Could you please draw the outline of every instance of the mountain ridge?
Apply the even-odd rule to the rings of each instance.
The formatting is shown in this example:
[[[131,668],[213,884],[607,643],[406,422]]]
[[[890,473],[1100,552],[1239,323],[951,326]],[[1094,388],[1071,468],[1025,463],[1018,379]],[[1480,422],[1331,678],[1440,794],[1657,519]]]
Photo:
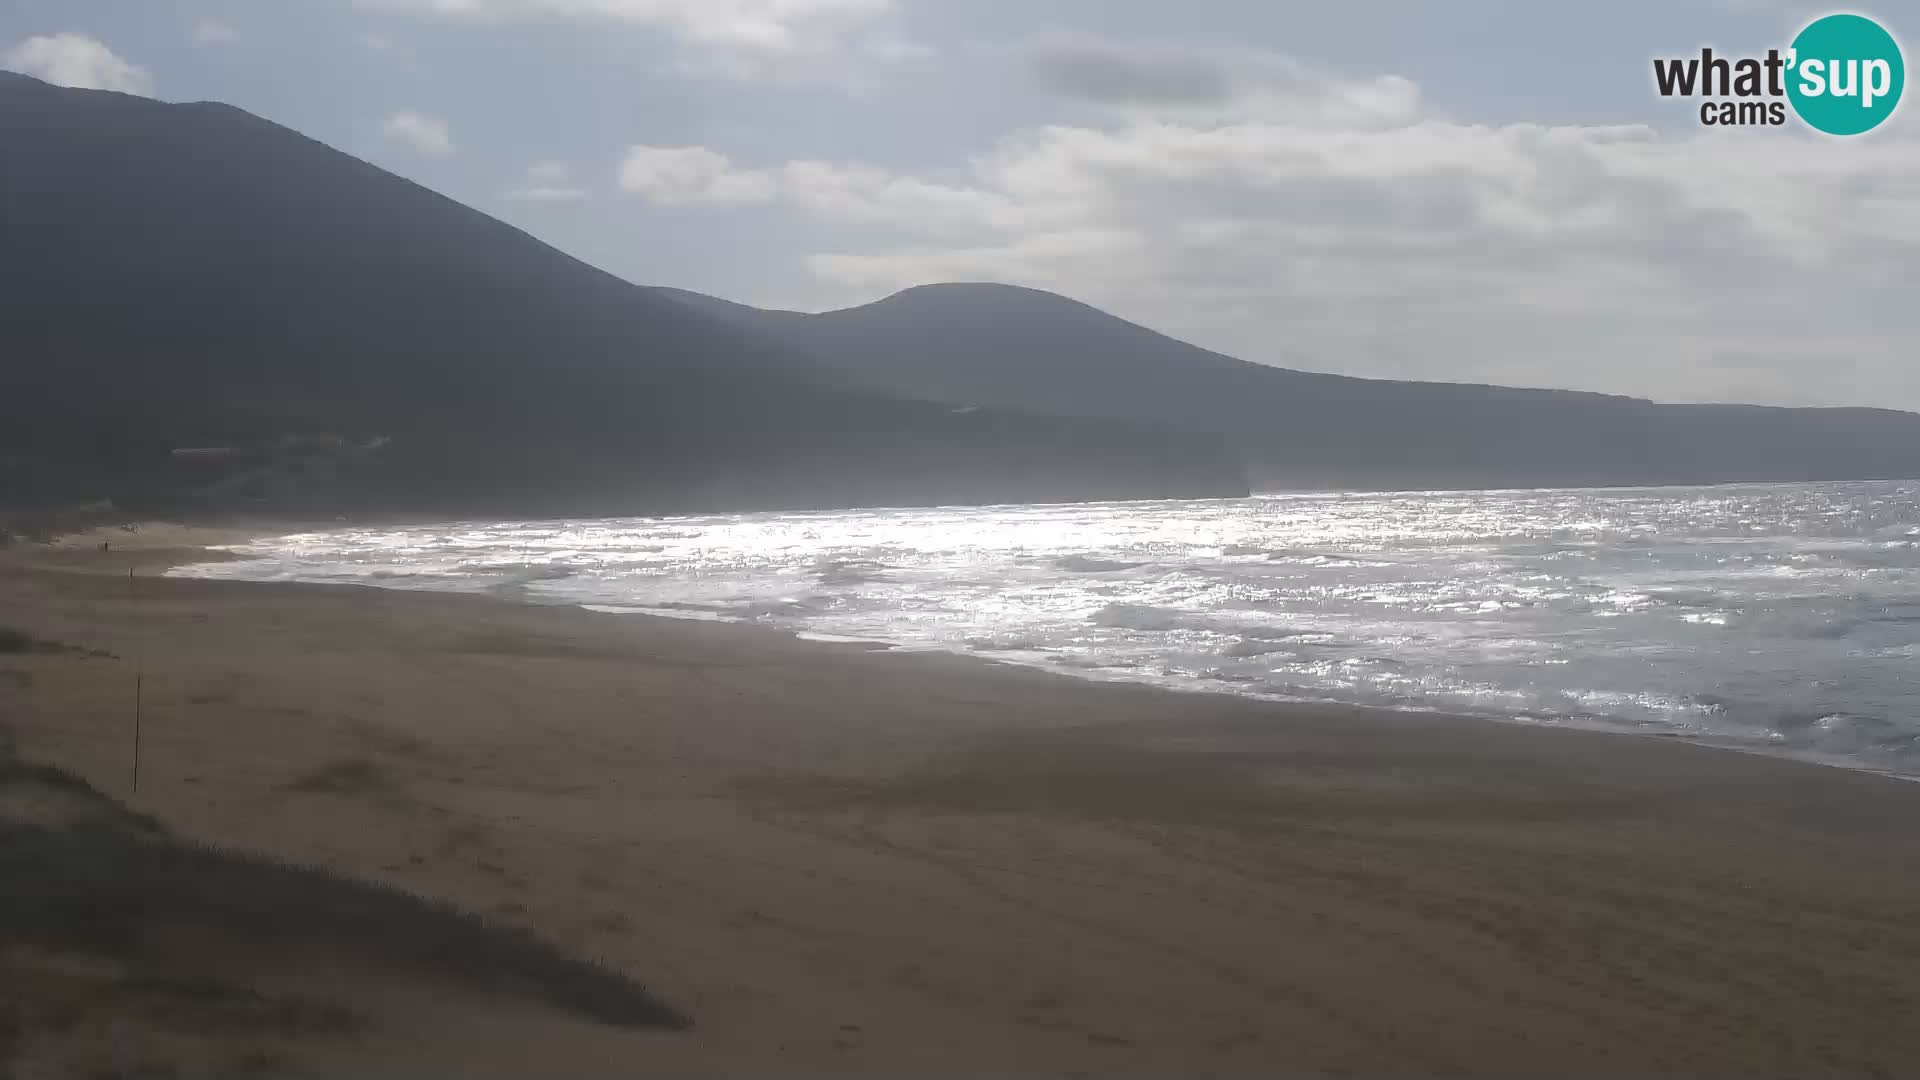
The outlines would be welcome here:
[[[814,312],[756,306],[671,286],[651,286],[697,308],[705,304],[718,313],[734,315],[749,311],[760,315],[804,319],[834,317],[929,297],[964,294],[1021,296],[1066,305],[1120,323],[1177,347],[1193,350],[1234,366],[1367,384],[1408,384],[1463,387],[1572,395],[1660,405],[1655,399],[1626,394],[1568,388],[1451,380],[1409,380],[1318,371],[1249,361],[1186,341],[1062,293],[994,281],[934,281],[902,288],[866,303]],[[1803,408],[1856,408],[1901,412],[1868,406],[1811,406]],[[1802,408],[1754,404],[1753,408]],[[1726,402],[1710,403],[1743,407],[1746,403]]]
[[[17,390],[0,407],[0,489],[133,495],[168,483],[171,448],[230,444],[259,447],[318,431],[384,447],[378,467],[362,461],[342,483],[351,497],[410,509],[615,512],[1197,496],[1245,493],[1237,462],[1216,440],[1142,425],[1006,409],[967,414],[866,384],[809,355],[620,279],[479,211],[268,120],[221,103],[170,104],[132,95],[60,88],[18,76],[0,82],[0,236],[0,371]]]
[[[1866,406],[1793,407],[1764,405],[1669,403],[1590,391],[1366,378],[1261,365],[1201,348],[1056,293],[995,283],[959,282],[910,287],[864,305],[813,314],[759,309],[669,288],[664,293],[677,300],[802,349],[876,385],[926,398],[992,406],[1016,399],[1035,409],[1163,424],[1222,435],[1247,459],[1255,487],[1402,489],[1595,486],[1886,478],[1920,474],[1920,414]]]

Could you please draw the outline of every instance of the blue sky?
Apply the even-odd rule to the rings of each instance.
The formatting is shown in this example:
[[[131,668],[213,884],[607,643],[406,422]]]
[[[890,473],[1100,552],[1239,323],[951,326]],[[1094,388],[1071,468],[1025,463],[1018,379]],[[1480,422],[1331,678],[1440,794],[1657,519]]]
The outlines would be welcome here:
[[[1920,314],[1909,298],[1920,273],[1920,126],[1911,105],[1869,137],[1834,141],[1792,126],[1717,133],[1700,127],[1693,107],[1652,93],[1650,59],[1694,52],[1763,53],[1828,6],[1783,0],[1638,0],[1602,5],[1515,0],[1292,2],[1285,0],[375,0],[13,0],[0,11],[0,65],[75,85],[236,104],[469,203],[625,278],[809,311],[853,304],[929,280],[990,279],[1051,288],[1200,344],[1262,362],[1358,374],[1575,387],[1674,399],[1920,406]],[[1891,4],[1875,13],[1897,34],[1914,33]]]

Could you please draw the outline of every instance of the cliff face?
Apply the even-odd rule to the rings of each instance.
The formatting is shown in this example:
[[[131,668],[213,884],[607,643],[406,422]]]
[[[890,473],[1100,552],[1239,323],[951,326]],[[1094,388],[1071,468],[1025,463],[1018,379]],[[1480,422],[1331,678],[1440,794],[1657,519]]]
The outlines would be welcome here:
[[[387,439],[377,451],[331,460],[323,484],[334,499],[414,510],[624,513],[736,508],[1201,496],[1244,493],[1240,464],[1219,440],[1140,424],[992,409],[961,412],[871,385],[788,345],[593,269],[498,221],[277,125],[221,104],[169,104],[113,93],[64,89],[0,72],[0,377],[0,491],[133,497],[187,483],[169,452],[178,447],[236,445],[260,468],[285,478],[288,440],[327,435],[352,448]]]

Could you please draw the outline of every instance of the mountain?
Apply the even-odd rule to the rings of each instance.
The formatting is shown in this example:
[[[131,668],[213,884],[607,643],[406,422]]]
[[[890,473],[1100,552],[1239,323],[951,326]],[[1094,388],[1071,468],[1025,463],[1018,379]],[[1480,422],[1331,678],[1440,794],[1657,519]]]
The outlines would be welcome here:
[[[1225,435],[1245,456],[1256,487],[1408,489],[1626,485],[1908,477],[1920,475],[1920,415],[1869,408],[1802,409],[1728,405],[1678,405],[1593,393],[1356,378],[1263,366],[1201,349],[1052,293],[994,284],[941,284],[910,289],[868,305],[814,315],[762,310],[679,290],[661,290],[665,295],[898,392],[950,402],[1028,408],[1173,426]]]
[[[494,219],[275,124],[223,104],[171,104],[115,93],[61,88],[0,72],[0,416],[0,499],[81,495],[136,500],[205,483],[206,473],[182,472],[175,449],[215,447],[255,464],[287,459],[286,447],[344,446],[323,484],[347,504],[452,512],[669,512],[719,509],[1226,495],[1245,493],[1240,465],[1217,439],[1119,420],[1045,417],[1017,409],[961,410],[870,387],[796,349],[592,268]]]

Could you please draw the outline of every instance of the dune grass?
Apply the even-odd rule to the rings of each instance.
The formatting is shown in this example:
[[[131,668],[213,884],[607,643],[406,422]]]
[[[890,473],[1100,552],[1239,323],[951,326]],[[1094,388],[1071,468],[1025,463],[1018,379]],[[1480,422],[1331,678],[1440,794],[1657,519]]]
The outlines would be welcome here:
[[[0,627],[0,654],[22,654],[66,651],[68,647],[38,639],[18,629],[7,627]]]
[[[146,843],[105,831],[67,832],[0,825],[0,935],[115,956],[135,951],[143,927],[195,925],[264,944],[318,942],[362,947],[386,960],[482,982],[524,984],[557,1006],[609,1025],[682,1029],[689,1021],[631,979],[601,965],[575,958],[523,931],[490,923],[470,913],[387,886],[347,879],[322,870],[188,845]]]
[[[289,789],[302,792],[344,794],[382,791],[393,787],[396,781],[389,771],[379,763],[368,759],[354,758],[333,761],[301,775],[288,784]]]
[[[35,655],[80,654],[96,658],[113,658],[112,654],[34,637],[25,631],[9,627],[0,627],[0,655]]]
[[[22,800],[30,800],[56,814],[64,831],[101,830],[136,836],[158,837],[165,835],[165,829],[156,819],[133,810],[97,789],[85,780],[58,768],[13,757],[12,735],[0,726],[0,826],[5,825],[9,807]]]
[[[158,823],[117,803],[79,778],[47,765],[0,758],[0,947],[19,946],[102,957],[138,968],[146,932],[154,928],[199,928],[241,947],[308,946],[350,950],[376,964],[534,995],[576,1015],[619,1027],[682,1029],[689,1020],[632,979],[602,965],[573,957],[531,934],[389,886],[348,879],[325,870],[193,845],[167,836]],[[59,795],[63,809],[78,808],[63,824],[6,818],[7,797]]]

